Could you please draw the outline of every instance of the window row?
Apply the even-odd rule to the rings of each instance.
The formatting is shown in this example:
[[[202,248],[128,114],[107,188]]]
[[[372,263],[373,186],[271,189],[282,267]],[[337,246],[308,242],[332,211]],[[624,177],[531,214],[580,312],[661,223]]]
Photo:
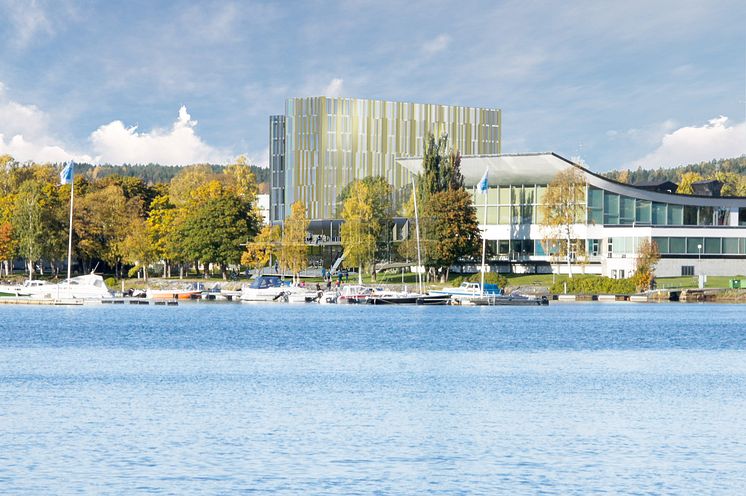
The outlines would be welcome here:
[[[689,206],[656,202],[633,198],[608,192],[594,187],[588,187],[588,223],[593,224],[618,225],[642,224],[679,226],[686,225],[700,225],[704,226],[717,225],[729,225],[730,210],[724,208]]]
[[[722,254],[731,255],[746,254],[746,238],[714,238],[692,237],[653,237],[652,239],[658,246],[659,250],[662,255],[669,254],[682,254],[699,255]]]

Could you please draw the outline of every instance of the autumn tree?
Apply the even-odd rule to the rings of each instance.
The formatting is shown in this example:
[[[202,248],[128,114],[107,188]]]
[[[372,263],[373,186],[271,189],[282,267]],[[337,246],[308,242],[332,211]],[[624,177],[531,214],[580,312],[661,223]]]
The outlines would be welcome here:
[[[646,291],[650,289],[654,278],[654,273],[655,267],[660,258],[660,253],[657,243],[649,239],[644,239],[639,245],[637,251],[637,257],[635,261],[635,272],[632,278],[638,291]]]
[[[146,221],[137,215],[130,220],[126,236],[122,242],[120,247],[123,260],[128,263],[135,265],[134,269],[138,270],[142,270],[144,279],[147,283],[148,275],[148,267],[157,260],[157,254],[148,231],[148,227]]]
[[[680,178],[679,185],[676,192],[680,194],[693,194],[693,183],[703,180],[703,177],[699,173],[693,172],[684,172]]]
[[[376,242],[380,229],[380,225],[375,217],[373,202],[370,188],[363,181],[356,181],[350,190],[350,194],[343,204],[342,217],[344,222],[341,227],[341,236],[345,259],[345,263],[350,266],[358,266],[358,272],[359,282],[362,283],[362,274],[363,268],[368,267],[374,262],[375,256]]]
[[[35,264],[42,255],[44,243],[44,230],[42,222],[41,192],[37,184],[27,180],[23,185],[15,199],[13,224],[17,234],[18,252],[26,261],[30,280],[35,272]]]
[[[181,211],[171,204],[167,195],[159,195],[151,202],[150,209],[146,222],[147,229],[155,259],[163,261],[163,277],[170,277],[172,263],[179,258],[177,231],[176,226]]]
[[[278,245],[281,239],[281,231],[279,226],[274,226],[264,225],[252,242],[246,243],[246,248],[241,257],[241,264],[257,270],[261,270],[271,262],[272,257],[277,255]]]
[[[283,270],[289,270],[293,275],[294,282],[296,282],[300,272],[306,268],[307,264],[307,255],[308,247],[305,242],[310,222],[309,222],[303,202],[299,200],[294,203],[291,207],[291,215],[285,220],[281,246],[280,264]]]
[[[12,266],[12,260],[17,250],[18,244],[13,235],[11,223],[7,221],[0,223],[0,276],[4,275],[10,275]]]
[[[583,223],[586,210],[586,180],[580,169],[571,166],[558,173],[547,187],[541,207],[545,250],[549,251],[549,247],[554,246],[558,256],[566,258],[569,277],[572,277],[572,265],[571,254],[583,249],[582,240],[575,239],[574,229],[576,224]]]
[[[338,197],[338,216],[342,218],[345,201],[349,198],[352,189],[362,183],[367,189],[367,198],[372,210],[372,217],[377,228],[375,232],[376,242],[375,257],[380,259],[386,256],[392,239],[391,232],[394,218],[397,208],[393,200],[393,188],[383,176],[371,176],[349,183]]]

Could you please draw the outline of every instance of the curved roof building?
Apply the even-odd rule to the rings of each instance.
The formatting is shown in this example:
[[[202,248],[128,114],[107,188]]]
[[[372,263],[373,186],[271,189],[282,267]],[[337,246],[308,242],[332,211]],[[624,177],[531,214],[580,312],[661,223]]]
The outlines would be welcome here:
[[[474,155],[462,157],[461,167],[466,187],[473,190],[477,216],[489,245],[490,261],[495,270],[523,272],[569,271],[601,274],[611,277],[624,278],[632,274],[638,247],[643,239],[655,240],[662,255],[655,272],[660,276],[746,274],[746,197],[703,196],[668,193],[616,182],[594,173],[554,153],[510,155]],[[541,206],[546,187],[559,173],[569,168],[576,168],[586,178],[584,221],[572,226],[572,236],[579,248],[572,248],[561,256],[564,260],[570,258],[571,264],[558,263],[559,250],[542,222]],[[418,174],[421,167],[421,158],[402,158],[397,162],[410,173]],[[487,169],[489,188],[486,194],[478,193],[475,187],[482,177]]]

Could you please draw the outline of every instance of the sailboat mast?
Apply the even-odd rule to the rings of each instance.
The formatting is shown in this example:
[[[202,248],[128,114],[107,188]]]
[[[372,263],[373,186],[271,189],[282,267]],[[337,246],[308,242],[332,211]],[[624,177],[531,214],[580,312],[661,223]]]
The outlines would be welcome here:
[[[484,295],[485,267],[486,257],[486,237],[487,215],[487,201],[488,189],[484,191],[484,220],[482,238],[482,255],[481,276],[481,280],[480,285],[481,289],[481,293],[480,297]]]

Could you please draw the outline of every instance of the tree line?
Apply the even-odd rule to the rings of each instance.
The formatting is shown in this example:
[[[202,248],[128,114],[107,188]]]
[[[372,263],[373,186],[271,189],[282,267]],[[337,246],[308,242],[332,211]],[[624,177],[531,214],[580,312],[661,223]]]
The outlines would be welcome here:
[[[147,268],[156,262],[162,261],[166,277],[176,268],[181,275],[190,268],[200,275],[200,270],[216,266],[226,278],[229,265],[239,264],[246,243],[259,231],[260,217],[256,204],[257,186],[255,174],[242,156],[234,162],[217,170],[207,163],[180,168],[169,183],[148,184],[142,178],[108,173],[101,177],[75,173],[74,181],[74,206],[72,223],[74,263],[82,273],[94,269],[111,271],[118,277],[140,273],[147,277]],[[56,276],[66,258],[67,250],[71,184],[59,185],[59,166],[31,163],[20,164],[8,155],[0,157],[0,256],[3,272],[10,274],[12,260],[19,257],[25,260],[30,277],[50,271]]]
[[[691,184],[696,181],[713,179],[723,182],[723,187],[721,192],[722,196],[746,196],[746,155],[737,158],[719,159],[676,167],[670,168],[644,169],[639,167],[635,170],[625,169],[610,171],[603,174],[607,177],[618,182],[633,184],[649,182],[672,181],[679,185],[677,192],[684,194],[692,194],[693,190]]]

